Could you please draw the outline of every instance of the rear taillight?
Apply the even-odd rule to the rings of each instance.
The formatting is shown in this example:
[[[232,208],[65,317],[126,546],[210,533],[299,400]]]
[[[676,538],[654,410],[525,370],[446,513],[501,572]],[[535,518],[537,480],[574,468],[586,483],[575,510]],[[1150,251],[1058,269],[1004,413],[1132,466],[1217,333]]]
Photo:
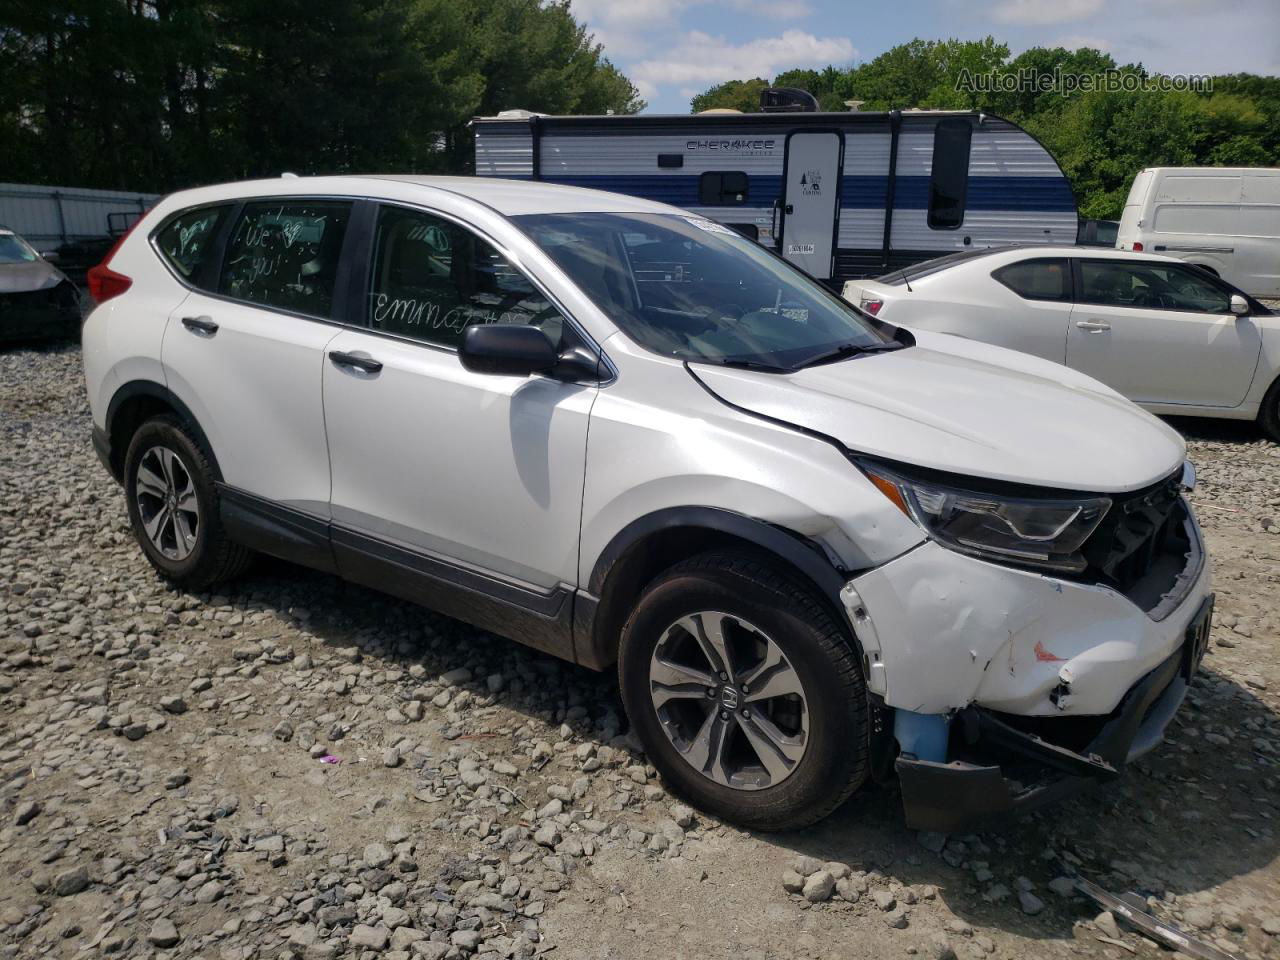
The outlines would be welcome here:
[[[96,303],[100,304],[127,291],[132,283],[132,278],[110,269],[109,264],[120,247],[145,218],[145,213],[116,241],[99,264],[89,269],[86,275],[87,284],[90,296]]]
[[[860,301],[859,305],[862,310],[874,316],[878,314],[883,305],[883,301],[878,299],[869,298],[864,296]]]
[[[88,270],[86,276],[89,293],[91,297],[96,303],[100,304],[127,291],[131,285],[132,279],[109,268],[105,261]]]
[[[1139,241],[1135,241],[1132,245],[1132,252],[1144,252],[1144,247],[1143,243]]]

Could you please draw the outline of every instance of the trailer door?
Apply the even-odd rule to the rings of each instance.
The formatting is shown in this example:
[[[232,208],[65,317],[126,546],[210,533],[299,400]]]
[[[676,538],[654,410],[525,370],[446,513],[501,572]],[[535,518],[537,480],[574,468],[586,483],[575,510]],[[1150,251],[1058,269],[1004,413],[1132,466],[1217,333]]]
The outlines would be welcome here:
[[[830,279],[832,271],[843,147],[843,138],[838,132],[795,132],[788,137],[785,165],[785,188],[781,234],[781,251],[784,257],[817,279]]]

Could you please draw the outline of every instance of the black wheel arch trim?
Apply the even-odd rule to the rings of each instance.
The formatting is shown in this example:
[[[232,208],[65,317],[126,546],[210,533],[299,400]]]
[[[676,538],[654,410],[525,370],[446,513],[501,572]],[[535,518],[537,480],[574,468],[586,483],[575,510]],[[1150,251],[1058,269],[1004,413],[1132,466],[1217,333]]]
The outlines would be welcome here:
[[[121,409],[127,402],[142,397],[154,398],[173,409],[201,446],[213,470],[212,480],[221,482],[222,476],[215,453],[196,417],[185,403],[165,385],[149,380],[134,380],[124,384],[116,390],[109,402],[105,420],[105,430],[100,442],[94,439],[100,458],[104,458],[117,482],[123,482],[124,460],[127,444],[122,445],[123,449],[117,449],[112,442],[117,417]]]
[[[618,637],[608,635],[607,617],[600,617],[601,610],[610,603],[610,576],[630,551],[655,534],[682,529],[730,536],[778,557],[810,581],[844,624],[859,656],[862,649],[838,595],[853,572],[839,568],[816,543],[777,525],[727,509],[707,506],[683,506],[662,509],[633,520],[611,539],[595,562],[586,589],[577,591],[574,622],[575,650],[579,664],[598,670],[606,669],[615,662]]]

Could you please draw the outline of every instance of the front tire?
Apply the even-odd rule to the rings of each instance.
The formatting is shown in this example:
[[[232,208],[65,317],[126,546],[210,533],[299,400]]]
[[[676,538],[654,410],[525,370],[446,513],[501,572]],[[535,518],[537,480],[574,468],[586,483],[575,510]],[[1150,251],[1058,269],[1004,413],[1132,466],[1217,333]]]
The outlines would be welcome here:
[[[807,826],[830,814],[867,779],[868,733],[865,685],[854,649],[834,616],[807,586],[768,561],[740,553],[708,553],[675,566],[647,587],[623,630],[619,658],[620,685],[626,711],[643,746],[666,782],[698,807],[752,830],[789,830]]]
[[[124,484],[131,527],[149,562],[159,573],[182,587],[199,590],[242,573],[253,556],[250,550],[229,540],[221,524],[213,470],[204,451],[180,421],[170,415],[147,420],[134,434],[125,455]]]

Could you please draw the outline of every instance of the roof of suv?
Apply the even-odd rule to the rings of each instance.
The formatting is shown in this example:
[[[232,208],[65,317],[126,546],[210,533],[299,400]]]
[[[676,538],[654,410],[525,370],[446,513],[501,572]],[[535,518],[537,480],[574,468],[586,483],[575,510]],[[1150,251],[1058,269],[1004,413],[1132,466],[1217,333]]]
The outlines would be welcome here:
[[[676,207],[598,190],[541,182],[481,177],[398,175],[374,175],[287,177],[228,183],[192,191],[191,201],[203,203],[244,197],[279,196],[320,193],[378,197],[381,193],[378,183],[414,185],[461,195],[490,207],[505,216],[546,213],[581,212],[677,213]]]

